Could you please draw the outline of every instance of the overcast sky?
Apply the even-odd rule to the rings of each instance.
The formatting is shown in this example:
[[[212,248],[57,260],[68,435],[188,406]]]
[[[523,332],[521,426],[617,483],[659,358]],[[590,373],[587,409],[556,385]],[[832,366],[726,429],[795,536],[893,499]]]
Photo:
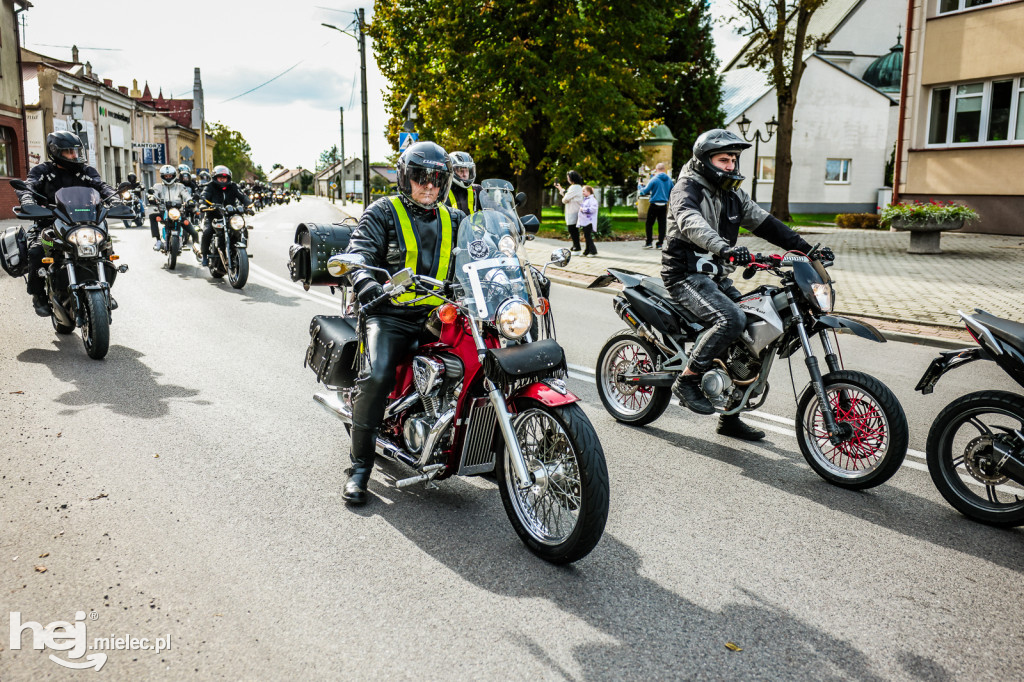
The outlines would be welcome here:
[[[362,5],[372,20],[372,0],[280,0],[140,2],[105,0],[37,0],[26,14],[25,37],[28,49],[70,61],[72,43],[79,46],[81,61],[90,61],[97,76],[131,88],[133,79],[137,79],[141,90],[147,80],[155,96],[162,87],[165,96],[191,98],[194,67],[202,69],[207,121],[219,121],[242,133],[253,149],[253,159],[268,172],[274,163],[313,168],[321,151],[339,142],[339,105],[345,109],[345,153],[349,157],[361,154],[361,135],[358,50],[356,40],[320,25],[325,22],[344,29],[354,18],[354,10]],[[388,85],[376,67],[371,42],[368,38],[367,66],[371,162],[385,159],[393,150],[384,135],[386,120],[382,92]],[[728,28],[716,26],[714,34],[720,60],[727,60],[741,43]],[[730,0],[710,0],[715,15],[728,8]],[[227,101],[277,76],[276,80],[244,96]]]

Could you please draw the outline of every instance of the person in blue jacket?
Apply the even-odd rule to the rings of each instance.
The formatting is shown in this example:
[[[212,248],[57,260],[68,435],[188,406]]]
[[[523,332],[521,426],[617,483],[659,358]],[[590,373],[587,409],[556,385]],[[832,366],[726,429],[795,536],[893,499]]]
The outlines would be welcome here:
[[[654,221],[658,220],[658,232],[657,249],[662,249],[665,233],[669,197],[673,187],[673,183],[666,171],[665,163],[658,163],[655,167],[655,172],[646,186],[638,183],[639,196],[650,195],[650,203],[647,214],[645,227],[646,231],[646,240],[643,248],[648,249],[654,248],[652,244],[652,230]]]

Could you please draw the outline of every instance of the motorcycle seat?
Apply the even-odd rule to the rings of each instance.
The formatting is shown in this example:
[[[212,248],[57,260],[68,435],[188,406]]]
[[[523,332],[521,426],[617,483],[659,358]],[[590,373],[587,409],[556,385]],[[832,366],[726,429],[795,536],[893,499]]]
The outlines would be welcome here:
[[[690,323],[703,326],[702,321],[674,299],[669,291],[660,278],[652,277],[644,277],[638,287],[641,288],[663,300],[666,305],[683,319]]]
[[[995,336],[1018,351],[1024,354],[1024,323],[1017,322],[997,317],[984,311],[978,310],[973,317],[990,329]]]

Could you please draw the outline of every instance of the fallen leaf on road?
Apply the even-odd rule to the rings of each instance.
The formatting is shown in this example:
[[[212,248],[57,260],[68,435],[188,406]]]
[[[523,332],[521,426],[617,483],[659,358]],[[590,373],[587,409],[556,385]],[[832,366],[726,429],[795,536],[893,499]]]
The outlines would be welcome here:
[[[57,432],[59,433],[55,436],[58,438],[62,437],[62,432]]]
[[[742,648],[732,642],[726,642],[725,647],[731,651],[738,652],[742,651]]]
[[[97,496],[92,498],[89,498],[89,501],[95,501],[103,498],[107,498],[108,494],[104,492],[105,493],[101,493]]]
[[[154,454],[154,458],[158,458],[161,456],[158,454]]]
[[[17,561],[19,557],[20,556],[14,556],[12,559],[12,561]]]
[[[24,391],[19,391],[21,390],[17,391],[13,391],[8,393],[14,395],[19,395],[24,394]]]
[[[44,558],[49,556],[49,552],[44,552],[43,554],[39,555],[39,558]]]
[[[42,565],[38,565],[34,567],[37,572],[43,573],[47,571],[46,567]]]

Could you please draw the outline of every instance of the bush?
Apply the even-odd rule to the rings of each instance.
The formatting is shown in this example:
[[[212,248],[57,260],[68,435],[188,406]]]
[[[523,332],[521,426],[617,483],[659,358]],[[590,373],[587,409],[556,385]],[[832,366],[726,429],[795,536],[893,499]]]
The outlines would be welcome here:
[[[596,238],[599,240],[605,240],[613,238],[613,224],[612,219],[608,216],[600,213],[597,220],[597,228]]]
[[[858,229],[879,229],[880,216],[876,214],[862,213],[858,214],[838,214],[835,219],[836,225],[841,228]]]
[[[962,204],[957,204],[952,201],[937,201],[932,198],[927,204],[916,200],[909,203],[902,202],[888,205],[881,212],[881,226],[888,227],[895,218],[912,223],[972,221],[978,219],[978,214],[972,209]]]

